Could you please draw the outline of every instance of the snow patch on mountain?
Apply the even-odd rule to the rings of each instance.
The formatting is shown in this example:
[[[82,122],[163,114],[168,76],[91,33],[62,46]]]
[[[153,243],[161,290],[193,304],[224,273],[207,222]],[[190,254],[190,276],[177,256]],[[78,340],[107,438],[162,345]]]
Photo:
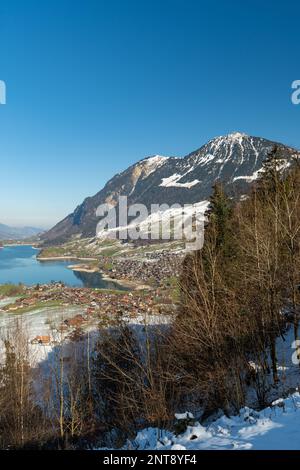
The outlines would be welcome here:
[[[153,155],[155,156],[145,158],[145,159],[141,162],[146,164],[146,168],[144,168],[144,170],[142,178],[143,179],[147,177],[152,173],[165,164],[170,157],[158,155]]]
[[[233,178],[233,182],[240,180],[243,180],[247,182],[251,182],[257,180],[260,175],[262,171],[262,169],[259,169],[261,170],[256,171],[251,175],[240,176],[236,177]]]
[[[255,181],[260,177],[261,177],[264,171],[264,169],[262,168],[249,175],[243,175],[236,177],[234,177],[232,181],[234,182],[240,180],[244,180],[249,183]],[[287,161],[282,161],[284,162],[280,162],[277,166],[277,170],[282,172],[289,168],[291,166],[291,162]]]
[[[199,183],[199,180],[196,179],[190,182],[182,183],[177,182],[185,176],[186,175],[182,175],[175,173],[169,177],[165,178],[162,179],[162,183],[158,186],[165,187],[174,187],[187,188],[189,189]]]
[[[201,166],[207,165],[209,163],[216,158],[216,156],[211,154],[207,154],[198,160],[198,164]],[[222,160],[218,160],[218,162],[222,162]]]

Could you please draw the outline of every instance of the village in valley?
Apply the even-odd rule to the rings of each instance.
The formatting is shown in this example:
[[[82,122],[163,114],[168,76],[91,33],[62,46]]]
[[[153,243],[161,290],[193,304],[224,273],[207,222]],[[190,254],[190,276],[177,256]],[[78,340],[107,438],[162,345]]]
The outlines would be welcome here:
[[[100,269],[108,276],[112,279],[116,279],[125,281],[140,282],[147,284],[151,283],[152,286],[160,286],[167,279],[169,279],[177,275],[182,261],[182,253],[177,254],[170,252],[167,250],[162,250],[158,252],[145,253],[142,260],[137,257],[117,258],[111,258],[110,261],[103,256],[100,260]]]
[[[75,265],[69,267],[83,275],[99,271],[104,278],[116,282],[119,288],[109,289],[66,286],[63,282],[54,282],[47,284],[39,284],[32,286],[19,286],[18,295],[9,297],[0,293],[0,313],[14,314],[18,316],[22,314],[32,313],[47,309],[51,320],[51,309],[61,310],[61,320],[53,326],[50,321],[47,335],[42,329],[29,339],[31,344],[52,345],[57,342],[57,332],[65,340],[79,340],[88,330],[115,325],[126,319],[147,321],[147,317],[157,317],[158,321],[172,314],[176,301],[177,275],[183,254],[167,250],[150,250],[141,256],[111,256],[98,255],[93,258],[90,253],[84,258],[63,252],[62,256],[77,260]],[[46,257],[42,251],[39,256],[42,263]]]

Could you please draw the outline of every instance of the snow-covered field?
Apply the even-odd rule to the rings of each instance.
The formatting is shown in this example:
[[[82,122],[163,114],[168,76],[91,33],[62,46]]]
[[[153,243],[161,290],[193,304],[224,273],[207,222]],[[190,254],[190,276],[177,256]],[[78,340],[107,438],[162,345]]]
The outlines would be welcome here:
[[[16,297],[7,297],[0,300],[0,309],[6,305],[7,305],[14,302],[16,299]]]
[[[182,434],[177,436],[173,433],[152,428],[145,429],[139,432],[134,441],[127,443],[125,449],[150,450],[254,450],[300,450],[300,394],[296,392],[288,398],[277,400],[269,407],[259,412],[253,410],[249,408],[245,408],[240,411],[239,415],[228,418],[224,415],[209,425],[203,426],[196,422],[192,425],[188,426],[186,431]],[[183,419],[183,415],[177,417]]]
[[[38,336],[50,336],[51,342],[55,340],[61,339],[61,334],[58,334],[56,330],[63,321],[68,318],[74,317],[76,314],[83,313],[83,307],[47,307],[43,308],[37,309],[25,313],[19,314],[11,312],[0,312],[0,361],[3,361],[4,345],[5,338],[9,335],[13,335],[18,323],[29,342],[29,351],[34,363],[38,361],[46,359],[53,346],[52,344],[46,345],[37,345],[31,344],[31,340]],[[12,302],[12,298],[2,301],[0,307]]]
[[[17,325],[20,327],[24,335],[28,339],[29,352],[33,366],[42,361],[47,361],[48,357],[58,343],[65,342],[66,337],[72,330],[61,332],[59,326],[67,319],[75,317],[76,315],[85,313],[85,308],[81,306],[72,306],[64,307],[60,306],[58,307],[48,307],[40,308],[24,313],[19,313],[0,311],[0,363],[3,362],[5,349],[4,344],[5,339],[9,336],[13,337],[15,333]],[[171,320],[170,316],[158,315],[141,314],[135,317],[132,317],[124,315],[122,319],[124,323],[131,326],[142,344],[145,335],[144,330],[146,326],[153,327],[162,327],[168,325]],[[98,336],[98,327],[100,319],[97,317],[89,320],[83,327],[84,334],[91,333],[90,339]],[[50,336],[50,343],[45,345],[37,344],[31,344],[31,341],[38,336]],[[0,308],[13,302],[15,298],[9,298],[0,300]],[[111,318],[113,323],[114,318],[112,314]],[[65,345],[66,350],[69,347]],[[109,327],[108,323],[105,327]]]

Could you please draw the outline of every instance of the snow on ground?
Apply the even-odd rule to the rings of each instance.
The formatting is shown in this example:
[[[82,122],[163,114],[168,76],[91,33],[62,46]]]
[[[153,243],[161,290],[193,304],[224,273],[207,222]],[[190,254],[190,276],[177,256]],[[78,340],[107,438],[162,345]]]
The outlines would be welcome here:
[[[7,297],[0,300],[0,309],[5,306],[9,304],[14,302],[17,298],[18,297]]]
[[[0,363],[4,361],[5,353],[4,341],[10,335],[14,335],[18,324],[25,336],[28,340],[31,365],[34,366],[39,362],[46,361],[51,352],[54,350],[56,345],[62,342],[69,343],[66,337],[72,330],[68,330],[63,332],[59,331],[59,327],[66,319],[71,318],[79,314],[84,314],[86,309],[82,306],[61,306],[57,307],[46,307],[40,308],[24,313],[17,313],[6,311],[2,311],[0,317]],[[172,321],[170,317],[162,315],[139,314],[138,316],[132,317],[124,315],[122,319],[124,323],[130,326],[141,338],[144,334],[144,326],[157,327],[168,325]],[[96,337],[98,334],[98,325],[101,319],[96,317],[88,322],[82,329],[85,334],[89,333]],[[31,341],[38,336],[50,336],[50,343],[45,345],[37,344],[31,344]],[[13,302],[13,297],[1,300],[0,307]],[[115,318],[111,314],[112,323]]]
[[[243,408],[238,415],[228,418],[224,415],[208,426],[203,426],[196,422],[182,434],[176,437],[173,433],[152,428],[145,429],[139,432],[134,441],[126,443],[125,449],[150,450],[227,450],[246,450],[300,450],[300,394],[296,392],[288,398],[275,401],[272,406],[258,412],[248,408]],[[176,417],[182,419],[186,417],[182,414]]]
[[[31,340],[38,336],[50,336],[51,341],[61,339],[62,334],[57,332],[56,328],[66,319],[73,317],[77,314],[81,313],[82,315],[84,309],[81,307],[46,307],[37,309],[24,313],[1,312],[0,319],[0,362],[3,361],[4,347],[4,341],[7,336],[14,333],[17,323],[21,326],[22,330],[28,339],[29,340],[29,351],[34,363],[45,359],[54,346],[52,344],[46,345],[34,345],[30,343]],[[5,303],[7,304],[12,302],[12,297]]]
[[[279,383],[274,387],[271,373],[267,379],[269,386],[267,397],[272,405],[258,412],[248,407],[241,409],[239,415],[228,418],[224,415],[209,424],[202,425],[193,420],[194,424],[188,427],[185,433],[179,436],[167,431],[151,428],[140,431],[134,441],[127,444],[126,449],[194,450],[215,449],[220,450],[224,449],[287,450],[300,450],[300,395],[298,391],[290,395],[294,391],[299,389],[300,384],[299,365],[293,361],[295,355],[294,334],[293,328],[289,328],[283,337],[277,338],[277,356]],[[249,388],[247,395],[247,402],[249,406],[257,406],[257,398],[252,388]],[[192,413],[182,413],[174,415],[177,420],[186,419],[190,422],[193,418]],[[250,361],[250,365],[256,370],[259,366]],[[291,395],[284,399],[278,397]]]
[[[269,404],[279,397],[286,396],[297,389],[300,389],[300,368],[298,363],[294,361],[296,352],[294,341],[295,339],[293,327],[289,327],[283,336],[278,338],[276,342],[277,360],[277,369],[279,381],[275,386],[273,380],[270,354],[268,350],[268,364],[270,368],[270,372],[266,377],[266,384],[267,385],[266,398]],[[257,407],[257,395],[255,391],[251,386],[247,390],[246,402],[249,407]],[[249,360],[249,364],[253,370],[258,371],[262,368],[253,361]]]

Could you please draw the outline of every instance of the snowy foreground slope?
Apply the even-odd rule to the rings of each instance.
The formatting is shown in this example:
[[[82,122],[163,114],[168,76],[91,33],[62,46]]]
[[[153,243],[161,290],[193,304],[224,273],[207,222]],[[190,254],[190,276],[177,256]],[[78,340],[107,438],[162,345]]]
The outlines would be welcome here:
[[[124,449],[151,450],[249,450],[300,450],[300,393],[296,392],[288,398],[276,400],[271,406],[259,412],[257,412],[249,408],[243,408],[238,416],[228,417],[222,416],[211,424],[205,427],[196,422],[194,425],[188,426],[186,432],[178,436],[166,431],[150,428],[140,431],[134,441],[127,443]],[[177,419],[186,418],[187,413],[183,415],[177,415]]]

